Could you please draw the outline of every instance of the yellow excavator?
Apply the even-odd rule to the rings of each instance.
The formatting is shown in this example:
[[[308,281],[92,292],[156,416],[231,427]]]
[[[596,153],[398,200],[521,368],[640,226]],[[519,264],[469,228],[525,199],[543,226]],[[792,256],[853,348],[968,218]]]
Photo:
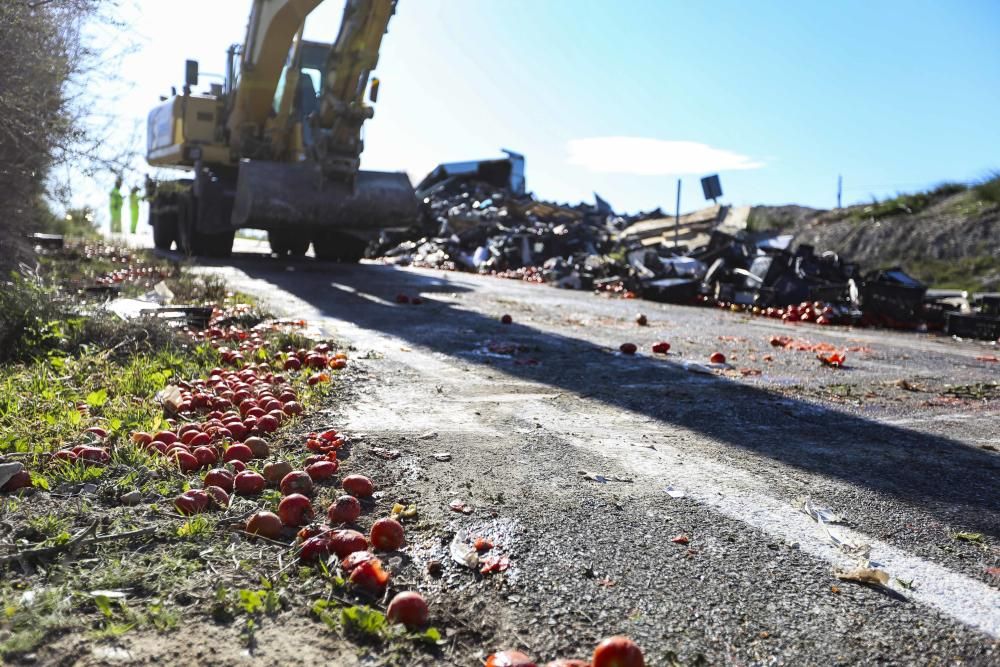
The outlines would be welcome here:
[[[147,182],[155,247],[195,255],[225,257],[231,254],[235,231],[244,228],[267,230],[272,251],[280,255],[303,255],[311,244],[318,259],[358,261],[368,240],[384,228],[406,227],[417,219],[418,203],[406,173],[361,171],[362,125],[375,112],[365,99],[376,102],[379,79],[369,80],[397,0],[347,0],[339,32],[333,45],[303,40],[304,20],[324,0],[253,0],[245,42],[229,49],[224,83],[212,85],[208,93],[192,92],[199,80],[198,62],[188,60],[182,93],[164,97],[148,116],[147,161],[151,166],[183,169],[191,172],[188,178]]]

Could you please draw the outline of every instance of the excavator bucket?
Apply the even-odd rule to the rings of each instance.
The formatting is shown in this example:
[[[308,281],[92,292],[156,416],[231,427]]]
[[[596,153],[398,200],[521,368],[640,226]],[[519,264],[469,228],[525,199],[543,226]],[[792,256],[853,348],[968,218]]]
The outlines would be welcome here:
[[[269,230],[287,227],[337,229],[358,233],[375,232],[380,229],[409,226],[417,220],[418,202],[406,173],[359,171],[353,189],[346,184],[333,182],[324,177],[318,165],[310,162],[286,163],[247,160],[240,164],[232,221],[234,226]]]

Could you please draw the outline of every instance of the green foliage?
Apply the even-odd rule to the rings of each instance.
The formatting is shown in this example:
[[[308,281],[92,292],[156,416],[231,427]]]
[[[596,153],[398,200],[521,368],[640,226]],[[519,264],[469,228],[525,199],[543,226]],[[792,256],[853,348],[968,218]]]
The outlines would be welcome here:
[[[209,536],[213,529],[212,523],[205,517],[200,514],[189,519],[179,526],[177,530],[177,536],[183,539],[200,539]]]
[[[384,640],[404,638],[420,643],[436,645],[442,641],[442,635],[437,628],[431,627],[421,632],[409,632],[401,625],[392,625],[383,613],[366,605],[341,606],[333,600],[319,599],[312,604],[311,613],[332,630],[351,633],[370,640]]]
[[[7,589],[0,592],[0,605],[4,613],[0,617],[0,630],[6,630],[8,634],[0,642],[0,657],[24,653],[33,650],[43,643],[46,637],[73,624],[72,607],[72,597],[68,589],[56,587],[34,590],[25,592],[12,589]]]
[[[881,201],[874,200],[870,205],[851,209],[850,216],[857,220],[879,219],[897,215],[910,215],[915,214],[948,197],[966,191],[968,186],[957,183],[943,183],[928,191],[909,194],[900,194],[895,197]]]
[[[996,204],[1000,204],[1000,172],[998,172],[980,182],[973,187],[973,192],[980,201]]]
[[[29,527],[46,538],[54,538],[66,532],[69,527],[69,521],[64,517],[59,516],[53,513],[49,513],[44,515],[30,518],[27,522]]]
[[[247,614],[253,616],[262,614],[272,615],[280,611],[281,605],[279,596],[272,588],[267,587],[260,590],[242,589],[238,592],[239,598],[238,606]]]
[[[354,630],[362,634],[377,637],[384,631],[388,623],[384,613],[366,606],[356,606],[341,609],[340,619],[341,625],[350,630]]]
[[[993,288],[982,283],[981,277],[1000,274],[1000,258],[990,254],[982,254],[956,259],[911,259],[906,262],[907,271],[920,280],[936,288],[955,289],[974,291]]]
[[[165,348],[154,354],[142,353],[120,359],[96,350],[73,356],[47,356],[22,365],[0,367],[0,453],[15,452],[43,454],[81,441],[81,433],[86,427],[99,424],[109,430],[111,442],[123,443],[132,430],[155,431],[164,425],[161,408],[151,398],[175,376],[189,377],[201,375],[218,362],[217,353],[209,346],[199,346],[186,355],[178,348]],[[50,482],[86,482],[99,477],[104,468],[58,461],[51,466]],[[151,469],[161,463],[143,450],[128,445],[116,448],[114,463]]]
[[[180,616],[177,612],[171,609],[164,604],[159,602],[153,602],[148,607],[146,616],[149,623],[157,630],[161,632],[168,632],[176,629],[179,624]]]

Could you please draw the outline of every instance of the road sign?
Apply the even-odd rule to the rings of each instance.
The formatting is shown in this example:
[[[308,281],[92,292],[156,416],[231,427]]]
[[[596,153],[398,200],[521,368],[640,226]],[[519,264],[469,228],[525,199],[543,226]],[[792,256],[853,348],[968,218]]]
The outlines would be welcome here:
[[[714,174],[701,179],[701,183],[705,199],[710,199],[715,201],[722,196],[722,192],[720,180],[718,174]]]

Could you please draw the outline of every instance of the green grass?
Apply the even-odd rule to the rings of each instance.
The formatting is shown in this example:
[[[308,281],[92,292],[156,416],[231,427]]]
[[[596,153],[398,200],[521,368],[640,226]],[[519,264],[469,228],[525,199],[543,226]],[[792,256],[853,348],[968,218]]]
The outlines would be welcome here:
[[[993,274],[1000,274],[1000,258],[986,253],[977,256],[943,260],[929,259],[908,259],[905,266],[910,274],[934,288],[978,291],[983,288],[980,277]]]
[[[12,589],[0,591],[0,603],[4,612],[0,620],[0,628],[4,628],[11,634],[0,643],[0,656],[22,653],[33,650],[51,633],[62,630],[73,625],[73,604],[70,590],[64,586],[27,591]]]
[[[217,352],[205,344],[188,348],[186,356],[180,348],[167,349],[154,353],[138,353],[121,360],[94,348],[75,356],[50,356],[26,363],[0,367],[0,453],[26,453],[40,456],[69,445],[83,443],[85,428],[100,425],[109,431],[109,443],[124,443],[131,431],[156,431],[164,425],[162,408],[151,398],[173,378],[200,376],[219,362]],[[118,462],[131,465],[148,462],[135,451],[125,447],[119,456],[128,457]],[[66,476],[76,473],[68,466]]]
[[[243,622],[249,644],[258,625],[290,606],[289,591],[266,583],[260,577],[272,575],[276,555],[287,551],[279,545],[257,544],[234,559],[223,515],[201,515],[180,520],[173,511],[172,497],[197,482],[162,458],[130,443],[132,430],[155,431],[167,425],[154,395],[167,384],[204,377],[221,362],[217,350],[154,322],[133,322],[76,314],[76,304],[39,278],[15,278],[0,290],[0,331],[11,333],[5,358],[0,359],[0,452],[25,463],[40,490],[54,490],[66,484],[94,483],[96,492],[71,496],[42,493],[22,496],[0,496],[0,538],[21,548],[57,546],[94,525],[99,535],[113,535],[150,527],[155,531],[85,546],[80,558],[52,557],[33,575],[11,567],[0,568],[0,663],[32,651],[70,631],[95,641],[112,639],[137,629],[171,632],[198,610],[197,622],[204,622],[214,610],[210,594],[223,584],[234,592],[215,602],[228,619]],[[111,461],[100,466],[49,460],[51,452],[90,441],[84,430],[91,426],[107,428]],[[211,279],[179,281],[193,300],[220,298],[230,304],[244,297],[229,294],[224,284]],[[266,332],[269,344],[260,361],[280,363],[284,346],[311,347],[315,342],[293,333]],[[331,389],[332,383],[308,387],[306,372],[291,375],[301,403],[314,404]],[[118,501],[122,493],[133,490],[152,496],[144,506],[126,507]],[[252,309],[238,318],[243,327],[257,323],[264,314]],[[122,591],[128,598],[96,594],[91,591]],[[276,503],[281,494],[275,491],[261,501]]]
[[[919,213],[938,201],[967,190],[967,186],[957,183],[943,183],[928,191],[908,194],[900,194],[895,197],[879,201],[875,200],[871,204],[861,207],[855,207],[850,210],[850,217],[856,220],[878,219],[898,215]]]
[[[978,199],[982,201],[994,204],[1000,204],[1000,173],[995,173],[973,187],[973,191]]]

